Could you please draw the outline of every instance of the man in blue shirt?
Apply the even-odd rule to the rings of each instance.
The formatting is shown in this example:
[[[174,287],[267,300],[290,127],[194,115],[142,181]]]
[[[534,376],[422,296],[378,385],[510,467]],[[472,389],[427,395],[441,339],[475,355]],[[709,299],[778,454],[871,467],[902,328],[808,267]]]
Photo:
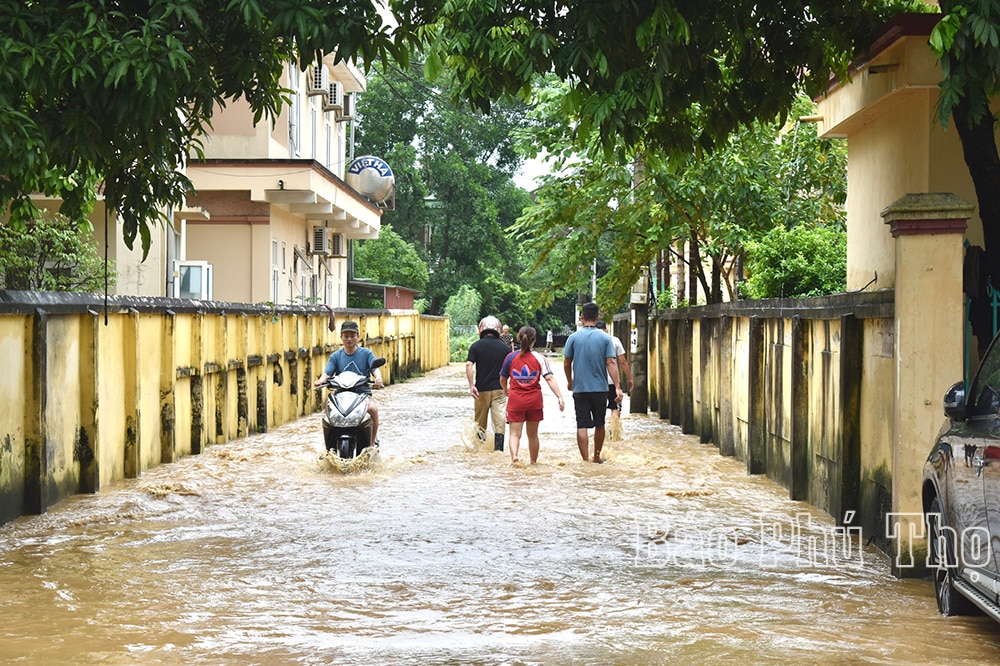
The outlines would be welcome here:
[[[580,315],[582,326],[567,339],[564,349],[564,367],[568,388],[573,394],[577,425],[577,444],[584,461],[604,462],[600,455],[606,435],[605,419],[609,396],[608,377],[610,377],[616,393],[616,401],[620,403],[623,398],[614,346],[610,336],[595,327],[600,313],[597,303],[589,302],[582,306]],[[594,457],[589,456],[588,428],[594,428]]]
[[[374,374],[374,386],[381,389],[384,385],[379,367],[371,371],[375,357],[372,351],[358,345],[359,339],[359,327],[356,321],[345,321],[341,327],[341,336],[343,347],[330,355],[323,374],[315,381],[315,386],[324,386],[328,379],[342,372],[350,371],[366,377],[370,374]],[[368,411],[372,419],[372,441],[377,444],[378,420],[378,409],[373,399],[369,400]]]

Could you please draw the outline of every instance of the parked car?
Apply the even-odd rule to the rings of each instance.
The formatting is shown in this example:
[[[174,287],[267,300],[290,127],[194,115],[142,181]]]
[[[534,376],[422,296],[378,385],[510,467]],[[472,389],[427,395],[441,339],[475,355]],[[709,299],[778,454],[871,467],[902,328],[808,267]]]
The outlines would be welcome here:
[[[950,616],[981,610],[1000,623],[1000,574],[997,569],[1000,552],[1000,341],[999,336],[991,344],[976,374],[966,389],[965,381],[950,386],[944,397],[944,410],[947,420],[938,435],[925,465],[922,498],[929,542],[928,549],[938,608],[942,614]]]

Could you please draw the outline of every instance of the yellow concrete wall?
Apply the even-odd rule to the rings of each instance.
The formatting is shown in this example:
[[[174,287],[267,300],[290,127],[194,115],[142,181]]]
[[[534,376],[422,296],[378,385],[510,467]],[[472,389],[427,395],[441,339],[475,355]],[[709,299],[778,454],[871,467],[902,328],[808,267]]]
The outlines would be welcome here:
[[[142,470],[161,463],[160,437],[161,433],[160,410],[160,381],[159,377],[163,361],[163,356],[160,343],[162,326],[161,316],[148,313],[138,314],[134,316],[134,321],[136,339],[140,341],[137,347],[136,376],[138,381],[136,401],[139,418],[137,432],[139,448],[136,454],[137,465]],[[143,341],[156,341],[156,344],[147,344]]]
[[[0,503],[0,522],[7,521],[25,511],[23,499],[26,470],[25,451],[31,433],[24,420],[16,416],[28,413],[28,405],[38,399],[34,397],[36,383],[33,376],[31,359],[33,338],[31,317],[24,315],[12,315],[8,317],[0,317],[0,367],[4,367],[4,381],[0,383],[0,418],[5,426],[0,436],[0,487],[12,488],[12,501]]]
[[[47,318],[45,329],[48,343],[43,347],[45,378],[41,381],[45,399],[40,406],[43,426],[42,445],[46,457],[42,464],[42,474],[45,481],[43,491],[47,497],[76,493],[76,479],[73,475],[74,463],[74,444],[78,436],[78,420],[76,416],[81,400],[81,378],[79,370],[81,363],[81,351],[79,342],[81,321],[79,316]]]
[[[792,342],[791,338],[792,324],[790,319],[769,319],[764,326],[764,366],[765,372],[764,395],[765,401],[776,405],[776,409],[766,411],[765,425],[766,472],[769,476],[787,485],[791,463],[791,423],[792,407],[791,398]]]
[[[135,361],[134,354],[136,342],[133,338],[128,341],[133,352],[131,359],[124,348],[125,340],[122,329],[130,315],[126,313],[108,319],[107,325],[101,325],[97,332],[94,351],[96,366],[93,370],[98,379],[97,386],[97,420],[94,441],[98,470],[98,487],[103,486],[125,477],[125,452],[127,429],[136,427],[134,423],[128,423],[126,418],[135,414],[126,403],[126,376],[131,373],[130,383],[134,386]],[[49,346],[57,349],[60,341],[53,341]],[[118,441],[118,445],[104,446]],[[71,411],[67,416],[74,417]]]
[[[656,374],[657,392],[650,408],[688,432],[716,444],[724,455],[732,455],[746,464],[749,473],[763,473],[788,488],[792,499],[807,501],[842,521],[849,510],[857,514],[850,524],[874,532],[890,505],[896,365],[892,291],[810,299],[732,303],[652,313],[648,346],[650,375]],[[843,350],[845,320],[860,333],[856,347]],[[845,384],[858,387],[860,398],[845,406]],[[689,327],[694,332],[688,341],[682,331]]]
[[[807,449],[810,466],[809,492],[806,499],[811,503],[839,518],[833,513],[836,509],[830,497],[831,488],[839,484],[839,465],[843,462],[841,444],[843,434],[840,421],[842,409],[840,402],[840,324],[838,320],[823,319],[810,322],[808,327],[807,358],[809,359],[806,386],[809,419]]]
[[[859,418],[864,438],[861,449],[861,474],[860,489],[862,506],[888,506],[892,494],[893,446],[893,423],[896,404],[893,398],[896,357],[894,322],[892,318],[876,318],[865,321],[865,351],[862,370],[863,376]],[[877,545],[887,551],[884,530],[872,521],[866,521],[865,530],[876,537]],[[922,461],[926,454],[925,450],[915,454]]]
[[[24,303],[0,311],[0,357],[6,380],[0,384],[0,523],[27,513],[36,513],[75,493],[93,492],[156,465],[203,451],[205,447],[286,423],[322,408],[322,399],[311,386],[331,353],[340,347],[339,332],[328,331],[328,312],[314,308],[273,309],[249,305],[240,310],[207,307],[199,313],[185,301],[153,301],[116,297],[105,323],[96,303],[49,306]],[[382,376],[387,383],[448,364],[450,327],[447,318],[425,317],[412,312],[338,311],[336,320],[355,319],[361,324],[363,344],[388,360]]]
[[[750,340],[749,334],[750,322],[748,318],[740,318],[735,320],[732,328],[733,334],[733,353],[732,357],[733,367],[729,375],[733,378],[731,396],[734,424],[733,431],[734,435],[733,446],[734,454],[737,458],[746,461],[748,456],[750,415],[749,410],[749,388],[748,384],[750,352],[749,348]]]

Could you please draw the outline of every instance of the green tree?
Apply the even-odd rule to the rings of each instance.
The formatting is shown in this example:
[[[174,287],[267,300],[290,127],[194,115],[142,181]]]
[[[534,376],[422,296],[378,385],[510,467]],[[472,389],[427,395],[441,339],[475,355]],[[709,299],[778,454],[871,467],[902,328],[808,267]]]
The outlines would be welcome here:
[[[571,286],[581,293],[590,292],[591,267],[596,259],[599,278],[596,298],[605,312],[614,312],[625,303],[642,269],[662,253],[672,254],[677,261],[685,262],[711,302],[722,301],[724,288],[730,298],[737,298],[733,269],[747,242],[761,237],[772,228],[830,223],[842,229],[846,186],[846,156],[843,144],[817,140],[814,126],[795,123],[757,122],[739,130],[712,151],[696,151],[682,158],[657,146],[619,148],[631,161],[609,158],[597,138],[583,146],[571,119],[541,124],[549,146],[560,146],[554,155],[562,174],[548,179],[535,195],[535,203],[514,229],[537,254],[537,261],[568,277],[559,287]],[[559,104],[550,105],[543,94],[537,112],[559,117]],[[803,96],[793,108],[797,116],[812,113],[812,102]],[[694,249],[688,255],[677,251],[678,244],[686,242]],[[555,298],[555,288],[545,291],[545,298]],[[676,300],[694,300],[692,295],[678,295]]]
[[[97,248],[85,239],[90,237],[88,233],[67,217],[57,214],[52,216],[40,215],[22,225],[0,224],[0,289],[81,292],[96,292],[104,290],[106,277],[110,286],[115,284],[117,276],[112,263],[107,263],[98,255]]]
[[[747,242],[747,271],[750,277],[740,286],[749,298],[780,298],[809,297],[841,292],[846,288],[846,234],[843,229],[832,226],[800,225],[787,229],[781,226],[772,229],[761,238]]]
[[[396,210],[386,212],[383,219],[423,253],[430,271],[427,292],[432,313],[441,313],[446,303],[465,284],[485,292],[483,285],[491,275],[509,284],[520,285],[523,272],[516,249],[503,230],[511,226],[530,202],[528,195],[510,180],[523,158],[515,151],[514,133],[527,122],[524,104],[499,104],[489,116],[456,103],[448,91],[449,79],[442,77],[434,87],[424,81],[419,69],[379,68],[370,75],[367,98],[379,100],[359,110],[358,146],[366,153],[392,155],[396,162],[390,162],[397,177]]]
[[[377,239],[361,241],[356,244],[354,254],[355,276],[369,278],[379,283],[407,287],[421,292],[426,288],[428,280],[427,264],[422,260],[413,246],[398,235],[390,225],[383,225]]]
[[[390,57],[406,62],[405,31],[390,34],[375,3],[349,0],[300,2],[275,0],[157,0],[139,3],[98,0],[67,2],[0,0],[0,25],[4,26],[0,49],[0,210],[10,209],[14,224],[24,226],[36,217],[30,197],[34,191],[63,198],[62,213],[81,222],[95,200],[98,184],[107,205],[122,216],[124,238],[129,247],[140,236],[144,255],[150,245],[150,225],[164,219],[162,205],[180,203],[191,184],[177,167],[196,152],[218,104],[245,97],[258,120],[276,116],[283,99],[278,79],[287,61],[296,60],[304,67],[326,52],[367,62]]]
[[[484,2],[443,3],[436,0],[389,0],[396,27],[388,29],[377,3],[354,0],[225,0],[153,0],[147,3],[114,3],[97,0],[66,3],[0,0],[0,24],[6,28],[0,46],[0,158],[6,176],[0,180],[0,208],[10,207],[15,221],[32,219],[31,192],[63,197],[63,213],[82,220],[99,186],[110,208],[119,212],[129,247],[138,236],[148,251],[150,225],[163,216],[161,205],[179,203],[191,184],[176,167],[196,151],[218,105],[245,97],[259,120],[276,115],[283,101],[278,76],[288,60],[308,65],[324,52],[365,64],[395,60],[405,69],[411,44],[418,39],[431,46],[426,71],[456,73],[451,92],[483,110],[507,95],[527,95],[537,75],[551,72],[571,85],[561,104],[585,137],[596,127],[608,148],[620,137],[630,146],[639,140],[680,151],[717,142],[742,122],[786,112],[801,84],[812,94],[826,85],[831,70],[844,74],[853,54],[869,44],[871,32],[898,3],[882,0],[852,3],[787,0],[716,2],[661,0],[633,5],[592,0],[521,4]],[[488,156],[503,170],[513,155],[502,151]],[[450,136],[461,138],[461,124],[449,128]]]
[[[561,101],[565,115],[575,118],[584,137],[596,130],[608,151],[642,142],[684,152],[721,141],[740,125],[786,115],[800,89],[812,96],[827,88],[831,71],[845,77],[854,56],[867,50],[877,29],[890,14],[911,3],[873,0],[851,3],[834,0],[735,0],[728,2],[673,0],[627,3],[602,0],[558,0],[546,3],[506,3],[481,0],[436,5],[431,12],[423,0],[396,0],[391,4],[398,16],[414,16],[428,45],[427,70],[432,76],[442,70],[456,77],[455,92],[485,111],[504,95],[529,97],[537,77],[552,73],[570,87]]]
[[[455,332],[468,334],[475,331],[480,317],[482,298],[474,288],[468,285],[463,285],[449,298],[445,308],[445,313],[450,319],[451,328]]]

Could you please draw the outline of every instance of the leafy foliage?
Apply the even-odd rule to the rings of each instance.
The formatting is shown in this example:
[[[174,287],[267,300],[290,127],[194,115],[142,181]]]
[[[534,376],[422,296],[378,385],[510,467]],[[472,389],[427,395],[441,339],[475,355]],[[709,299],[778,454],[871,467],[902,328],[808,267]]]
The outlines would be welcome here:
[[[427,265],[419,256],[414,247],[404,240],[388,225],[383,225],[377,239],[362,241],[356,245],[354,254],[355,274],[361,277],[370,278],[379,283],[406,287],[422,292],[426,287],[428,279]]]
[[[478,168],[486,164],[510,175],[519,158],[508,142],[517,108],[508,97],[528,98],[537,77],[552,73],[568,84],[558,103],[583,138],[598,133],[605,147],[619,151],[644,143],[682,152],[719,143],[739,124],[786,113],[800,84],[812,93],[826,85],[831,70],[843,73],[858,45],[867,46],[872,29],[901,2],[871,0],[855,3],[779,0],[720,3],[662,0],[637,5],[603,0],[560,0],[550,3],[440,2],[436,0],[389,0],[395,28],[385,25],[378,4],[353,0],[153,0],[147,3],[113,3],[97,0],[62,3],[0,0],[0,23],[6,27],[0,46],[0,158],[6,177],[0,181],[0,206],[22,221],[33,218],[31,192],[62,197],[64,214],[82,221],[100,189],[109,206],[122,216],[124,240],[131,247],[137,237],[147,252],[151,225],[164,218],[163,206],[180,204],[191,183],[176,166],[199,152],[199,140],[209,128],[215,109],[231,100],[247,99],[257,121],[276,116],[284,100],[278,77],[290,59],[305,67],[324,53],[386,67],[391,60],[407,70],[410,49],[420,40],[430,48],[424,71],[455,76],[446,93],[498,118],[487,133],[456,114],[436,132],[421,122],[436,91],[406,109],[406,94],[386,112],[391,120],[381,155],[396,161],[413,143],[400,137],[427,134],[418,162],[425,173],[398,184],[398,194],[421,200],[431,192],[442,202],[442,247],[427,254],[435,271],[466,270],[465,280],[497,258],[517,272],[509,244],[487,223],[474,235],[450,227],[468,223],[470,212],[489,222],[499,205],[474,186],[464,191],[465,207],[445,198],[434,163],[446,171],[455,160],[466,166],[471,181],[489,180]],[[429,212],[410,206],[407,220],[390,220],[405,239],[428,224]],[[452,286],[430,284],[433,312]],[[456,250],[460,246],[497,254],[478,262]],[[373,125],[363,141],[373,147],[379,133]]]
[[[482,299],[479,293],[469,285],[463,285],[449,298],[445,308],[445,314],[450,318],[451,328],[454,333],[470,333],[476,330],[480,316]]]
[[[514,230],[537,256],[536,266],[546,264],[569,279],[569,286],[587,294],[591,264],[597,259],[598,274],[597,301],[606,313],[621,308],[644,267],[663,251],[689,264],[711,302],[721,301],[723,287],[731,298],[737,298],[733,268],[746,243],[777,227],[843,223],[846,191],[846,149],[841,143],[817,140],[815,126],[798,123],[758,122],[740,129],[713,151],[697,151],[681,158],[657,146],[620,149],[631,156],[632,163],[608,158],[596,139],[584,145],[570,122],[542,124],[547,143],[563,147],[555,157],[563,172],[547,180],[536,194],[536,205],[525,213]],[[557,118],[561,110],[542,96],[537,112]],[[793,107],[796,117],[812,113],[812,102],[801,96]],[[685,243],[693,244],[696,251],[688,254],[679,249]],[[554,298],[555,289],[545,289],[542,297]],[[686,300],[680,293],[672,301]]]
[[[842,292],[846,286],[846,233],[841,227],[800,225],[787,230],[783,227],[775,227],[759,240],[752,241],[747,244],[747,270],[749,277],[741,286],[749,298],[790,298],[809,297]]]
[[[89,229],[82,229],[73,221],[62,215],[41,215],[27,222],[10,222],[0,225],[0,289],[81,292],[95,292],[104,290],[106,270],[109,285],[113,285],[118,277],[111,262],[106,265],[93,244],[86,241]]]
[[[389,155],[397,181],[396,210],[386,212],[383,219],[423,255],[430,272],[426,290],[432,313],[441,313],[450,297],[467,284],[486,295],[493,290],[486,282],[502,288],[504,293],[515,293],[522,280],[522,268],[515,246],[505,233],[530,202],[528,194],[513,184],[511,177],[523,159],[515,149],[514,134],[527,120],[524,104],[497,105],[489,116],[455,103],[450,95],[444,93],[450,80],[443,77],[435,88],[423,81],[419,68],[408,71],[393,67],[377,69],[369,78],[368,98],[380,100],[359,110],[358,143],[366,153]],[[509,311],[522,299],[515,297],[513,301],[503,303]],[[496,299],[488,299],[490,308],[496,307]]]
[[[450,348],[449,349],[449,360],[452,362],[463,363],[467,360],[469,347],[478,339],[478,335],[474,333],[452,333],[449,339]]]
[[[994,14],[996,10],[991,3],[945,0],[939,4],[944,14],[932,32],[929,41],[931,48],[941,60],[943,78],[938,110],[940,123],[947,127],[954,109],[965,104],[963,112],[969,122],[976,123],[993,116],[989,102],[1000,90],[1000,20]]]
[[[551,73],[570,84],[561,104],[566,115],[576,119],[582,136],[596,132],[607,151],[645,143],[684,152],[718,143],[741,124],[785,116],[800,89],[814,95],[827,87],[831,71],[845,77],[853,56],[867,48],[878,26],[902,3],[787,0],[715,2],[660,0],[638,4],[600,0],[561,0],[545,3],[507,3],[478,0],[440,3],[433,14],[419,12],[428,5],[420,0],[394,0],[392,6],[398,16],[417,16],[415,23],[429,23],[420,33],[431,49],[425,65],[430,76],[444,70],[457,76],[456,94],[484,110],[491,108],[492,101],[507,96],[529,97],[536,77]]]
[[[180,205],[191,184],[177,167],[197,151],[217,106],[244,97],[258,120],[276,116],[283,100],[278,78],[289,59],[308,66],[324,53],[337,53],[339,58],[357,57],[366,62],[391,56],[405,63],[404,32],[391,35],[373,2],[288,2],[281,0],[154,0],[142,4],[98,1],[31,2],[0,0],[0,23],[5,29],[0,45],[0,160],[5,175],[0,181],[0,210],[9,208],[14,219],[25,223],[36,216],[30,196],[34,191],[63,198],[62,213],[81,222],[94,203],[98,185],[108,205],[122,216],[124,239],[130,248],[139,236],[145,256],[150,244],[150,225],[165,220],[163,205]]]

